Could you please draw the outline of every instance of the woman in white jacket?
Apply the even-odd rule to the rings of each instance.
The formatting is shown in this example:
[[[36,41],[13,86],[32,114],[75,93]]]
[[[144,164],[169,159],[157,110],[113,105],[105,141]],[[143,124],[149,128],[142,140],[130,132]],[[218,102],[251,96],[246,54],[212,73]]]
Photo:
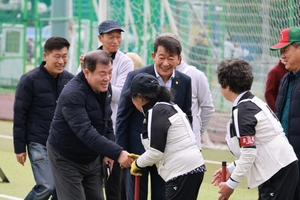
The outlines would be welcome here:
[[[141,139],[146,151],[136,161],[131,164],[131,175],[141,175],[139,171],[148,166],[156,164],[158,172],[162,178],[166,181],[166,200],[177,199],[183,199],[196,200],[200,186],[203,180],[204,174],[206,170],[202,155],[197,146],[194,133],[188,120],[185,114],[177,105],[172,103],[173,96],[167,88],[160,86],[156,78],[149,74],[142,73],[135,76],[129,89],[123,93],[127,96],[130,95],[133,103],[138,110],[144,114],[145,118],[143,131],[141,135]]]
[[[249,63],[241,59],[236,58],[232,58],[221,62],[217,68],[218,81],[221,87],[221,92],[225,99],[233,103],[232,113],[230,121],[227,126],[227,132],[226,139],[229,149],[235,155],[236,160],[227,167],[226,178],[226,182],[221,182],[222,173],[221,168],[214,173],[212,183],[220,188],[218,200],[227,200],[244,177],[247,176],[248,182],[248,186],[250,189],[258,187],[259,200],[292,200],[297,184],[299,171],[297,158],[283,131],[283,129],[279,121],[267,104],[255,96],[250,91],[253,80],[252,68]]]

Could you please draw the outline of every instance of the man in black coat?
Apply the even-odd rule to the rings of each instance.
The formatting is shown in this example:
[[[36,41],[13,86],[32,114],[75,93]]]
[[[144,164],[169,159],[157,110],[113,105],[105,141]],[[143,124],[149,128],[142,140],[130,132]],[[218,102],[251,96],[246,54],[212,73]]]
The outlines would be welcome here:
[[[110,105],[112,96],[110,82],[112,74],[112,59],[107,52],[96,50],[85,55],[83,70],[66,85],[60,96],[53,120],[51,124],[47,147],[50,163],[57,189],[57,194],[59,199],[78,199],[99,200],[103,200],[103,180],[101,163],[105,164],[109,163],[112,168],[114,161],[118,161],[123,167],[129,167],[133,160],[125,150],[114,142],[114,135],[111,116],[112,113]]]
[[[282,80],[281,80],[275,106],[276,111],[276,115],[281,123],[285,133],[297,156],[298,160],[300,159],[300,130],[299,132],[300,114],[300,72],[300,27],[295,26],[285,29],[280,32],[280,38],[279,42],[270,48],[271,51],[280,50],[281,56],[281,60],[285,67],[289,72],[283,76]],[[295,194],[293,200],[300,199],[300,175],[299,178]],[[299,169],[300,171],[300,165],[298,165]]]
[[[128,75],[122,90],[122,93],[130,87],[132,79],[139,73],[148,73],[154,76],[158,79],[159,84],[168,87],[175,95],[175,103],[185,112],[189,119],[190,123],[192,123],[191,109],[191,100],[192,96],[191,91],[191,81],[190,77],[174,69],[180,64],[182,47],[179,41],[173,37],[165,34],[162,34],[155,39],[154,46],[154,52],[151,54],[154,61],[154,64],[128,73]],[[136,154],[141,154],[145,152],[145,150],[141,142],[141,137],[143,121],[144,117],[142,113],[136,109],[132,102],[130,97],[121,96],[117,115],[116,128],[116,142],[126,150]],[[160,200],[165,199],[165,183],[158,173],[155,165],[142,169],[142,176],[140,182],[140,200],[147,200],[148,178],[149,172],[151,177],[151,198],[154,200]],[[126,189],[127,200],[133,200],[134,188],[134,177],[129,174],[129,170],[125,169]]]
[[[66,39],[59,37],[52,37],[47,40],[44,46],[44,60],[39,67],[32,70],[22,76],[18,84],[15,96],[14,109],[13,131],[14,141],[14,148],[18,162],[24,166],[27,157],[26,148],[27,145],[28,156],[30,160],[36,184],[32,189],[25,199],[32,200],[30,199],[47,200],[52,194],[52,199],[57,199],[55,189],[54,182],[47,154],[46,143],[49,133],[50,126],[56,106],[56,102],[63,88],[73,77],[73,75],[65,70],[68,59],[68,51],[70,44]]]

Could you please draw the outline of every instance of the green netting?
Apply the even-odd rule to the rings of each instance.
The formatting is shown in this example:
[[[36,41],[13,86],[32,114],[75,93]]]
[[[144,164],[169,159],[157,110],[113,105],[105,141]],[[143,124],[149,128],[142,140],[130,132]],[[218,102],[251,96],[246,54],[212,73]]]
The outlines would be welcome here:
[[[63,22],[67,28],[66,36],[70,43],[68,70],[75,73],[79,63],[79,55],[99,47],[97,28],[99,22],[106,18],[118,20],[124,30],[121,50],[126,52],[131,51],[138,53],[142,58],[145,65],[152,63],[151,54],[153,50],[153,42],[159,33],[172,32],[178,35],[182,43],[184,60],[204,71],[208,78],[215,102],[215,106],[218,111],[228,111],[230,104],[221,97],[214,71],[219,61],[232,56],[242,58],[250,62],[253,68],[255,78],[252,91],[262,99],[268,70],[279,60],[279,52],[270,52],[269,47],[278,41],[280,30],[292,26],[300,26],[300,2],[296,0],[213,0],[209,1],[199,0],[162,0],[158,1],[146,0],[125,0],[121,1],[95,0],[72,0],[59,1],[60,5],[68,2],[70,15],[55,16],[51,4],[59,0],[24,0],[7,0],[0,3],[0,42],[1,46],[0,57],[0,88],[14,88],[21,74],[37,66],[43,58],[43,42],[52,35],[51,29],[57,29],[54,22]],[[27,42],[29,37],[33,37],[33,57],[28,59],[28,49]]]

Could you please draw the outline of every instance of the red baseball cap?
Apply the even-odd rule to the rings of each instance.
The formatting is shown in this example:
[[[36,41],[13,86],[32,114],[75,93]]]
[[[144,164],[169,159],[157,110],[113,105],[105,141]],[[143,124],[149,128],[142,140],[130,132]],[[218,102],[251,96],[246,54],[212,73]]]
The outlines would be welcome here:
[[[300,42],[300,27],[293,27],[285,29],[280,32],[280,39],[278,43],[271,47],[270,46],[270,50],[278,50],[288,46],[289,45],[294,42]]]

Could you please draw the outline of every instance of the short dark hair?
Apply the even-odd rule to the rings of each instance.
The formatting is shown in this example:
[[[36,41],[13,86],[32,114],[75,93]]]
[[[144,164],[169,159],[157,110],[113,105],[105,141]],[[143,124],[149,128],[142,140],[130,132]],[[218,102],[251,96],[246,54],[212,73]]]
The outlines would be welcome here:
[[[170,54],[175,54],[179,56],[181,55],[182,49],[181,42],[180,44],[179,40],[167,34],[163,34],[159,36],[158,36],[155,41],[154,44],[154,53],[156,53],[158,49],[159,46],[165,47],[163,48]]]
[[[68,50],[70,46],[70,44],[65,38],[59,37],[51,37],[45,42],[44,47],[44,52],[52,52],[54,50],[59,50],[65,47],[67,47]]]
[[[229,86],[230,90],[236,94],[240,94],[245,91],[250,90],[253,82],[253,77],[252,68],[248,62],[242,59],[236,58],[232,58],[222,61],[218,66],[216,72],[218,77],[218,81],[222,88],[227,88],[225,87]]]
[[[111,57],[106,51],[102,50],[95,50],[90,52],[85,55],[84,60],[83,69],[87,69],[92,72],[94,72],[96,68],[96,64],[99,63],[103,64],[104,65],[109,65],[110,62],[112,65],[112,59]]]

